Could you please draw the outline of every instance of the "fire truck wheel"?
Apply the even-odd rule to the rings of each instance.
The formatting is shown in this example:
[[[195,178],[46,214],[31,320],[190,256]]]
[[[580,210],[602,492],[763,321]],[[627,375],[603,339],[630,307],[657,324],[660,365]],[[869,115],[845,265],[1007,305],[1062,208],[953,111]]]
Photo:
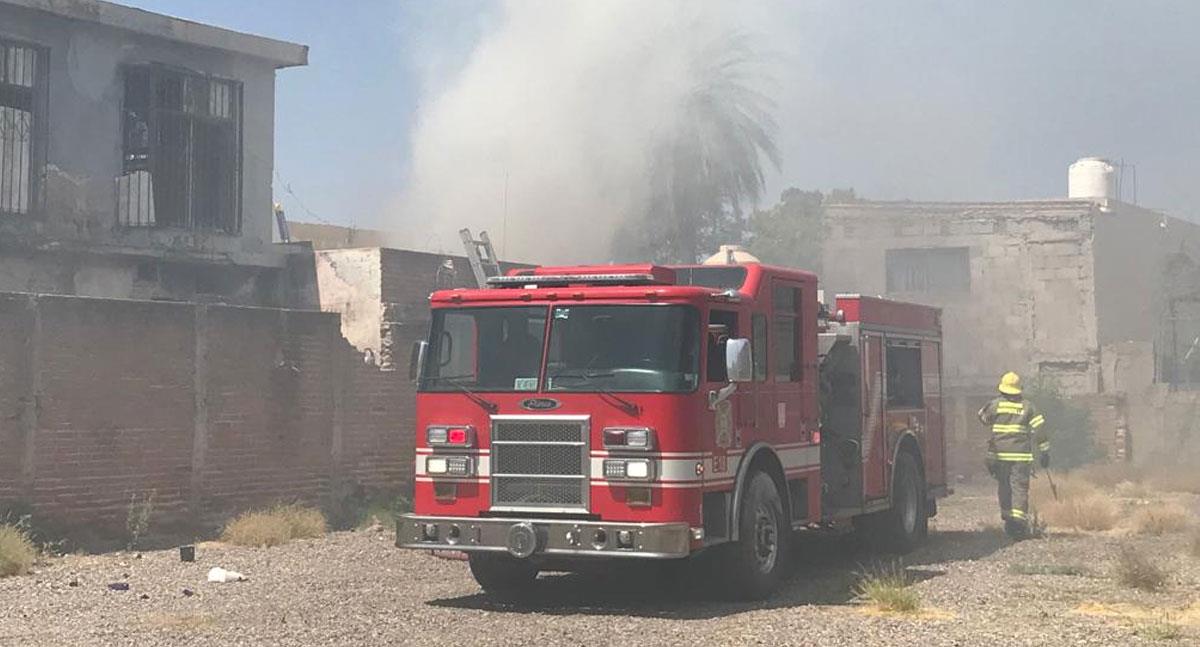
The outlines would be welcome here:
[[[917,547],[926,538],[928,527],[928,517],[926,507],[926,492],[916,458],[911,452],[903,451],[898,455],[895,465],[892,499],[893,506],[879,515],[880,526],[874,529],[880,548],[889,552],[908,553]]]
[[[789,554],[788,545],[791,532],[775,482],[767,473],[758,472],[752,475],[746,490],[739,516],[739,541],[728,546],[725,561],[726,581],[732,585],[732,591],[739,599],[761,599],[770,595],[780,582]]]
[[[470,553],[469,558],[469,566],[472,574],[476,581],[487,593],[500,596],[514,596],[530,591],[538,573],[538,569],[526,560],[520,560],[504,554]]]

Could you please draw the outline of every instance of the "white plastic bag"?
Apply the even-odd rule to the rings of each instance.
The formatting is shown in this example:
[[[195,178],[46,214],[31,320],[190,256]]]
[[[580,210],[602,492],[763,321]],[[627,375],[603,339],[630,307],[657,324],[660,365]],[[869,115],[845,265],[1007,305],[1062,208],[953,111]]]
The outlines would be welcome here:
[[[210,582],[220,583],[245,581],[247,578],[242,574],[235,571],[231,571],[218,567],[214,567],[208,572],[207,579]]]

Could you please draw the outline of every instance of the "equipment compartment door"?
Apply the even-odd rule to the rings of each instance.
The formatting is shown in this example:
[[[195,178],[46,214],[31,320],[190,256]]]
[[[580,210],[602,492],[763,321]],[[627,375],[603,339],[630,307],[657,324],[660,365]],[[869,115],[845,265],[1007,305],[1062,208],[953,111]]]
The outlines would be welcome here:
[[[947,481],[946,474],[946,450],[941,377],[941,343],[925,340],[922,352],[922,369],[924,384],[924,403],[927,411],[925,442],[925,455],[927,482],[931,485],[945,485]]]
[[[883,498],[889,494],[886,479],[887,448],[884,436],[884,338],[877,333],[863,333],[862,341],[863,383],[862,431],[863,435],[862,455],[863,459],[865,499],[872,500]]]
[[[839,510],[857,510],[863,505],[862,412],[862,362],[858,346],[848,341],[838,340],[829,348],[820,367],[822,430],[820,447],[823,502],[823,511],[827,516]]]

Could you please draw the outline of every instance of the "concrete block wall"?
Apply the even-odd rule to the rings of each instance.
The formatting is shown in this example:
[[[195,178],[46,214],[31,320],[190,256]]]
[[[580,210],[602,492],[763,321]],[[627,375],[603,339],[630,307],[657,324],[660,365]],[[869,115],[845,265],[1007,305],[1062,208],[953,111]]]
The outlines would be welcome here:
[[[155,492],[155,513],[164,519],[211,523],[244,508],[282,501],[322,502],[346,485],[399,488],[412,478],[412,390],[404,375],[367,366],[340,333],[337,315],[319,312],[0,293],[0,443],[0,503],[23,502],[49,522],[121,527],[131,498]]]
[[[1098,207],[1089,201],[1061,201],[998,203],[852,203],[827,207],[831,235],[826,243],[824,289],[875,294],[942,307],[945,342],[945,376],[948,393],[991,393],[999,375],[1009,370],[1054,376],[1068,393],[1095,393],[1099,386],[1099,350],[1095,301],[1093,227]],[[970,291],[955,293],[887,293],[886,253],[890,249],[965,247],[969,254]]]

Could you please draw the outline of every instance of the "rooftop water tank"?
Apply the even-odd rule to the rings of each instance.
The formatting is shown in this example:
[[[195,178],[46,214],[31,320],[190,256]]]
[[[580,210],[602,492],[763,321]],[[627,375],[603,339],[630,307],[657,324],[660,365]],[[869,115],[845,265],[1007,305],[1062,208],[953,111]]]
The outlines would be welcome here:
[[[1070,165],[1068,176],[1068,197],[1072,199],[1116,199],[1116,170],[1110,162],[1102,158],[1096,157],[1084,157]]]
[[[705,265],[729,265],[747,263],[755,263],[760,262],[758,258],[746,251],[740,245],[721,245],[718,252],[707,259],[702,263]]]

